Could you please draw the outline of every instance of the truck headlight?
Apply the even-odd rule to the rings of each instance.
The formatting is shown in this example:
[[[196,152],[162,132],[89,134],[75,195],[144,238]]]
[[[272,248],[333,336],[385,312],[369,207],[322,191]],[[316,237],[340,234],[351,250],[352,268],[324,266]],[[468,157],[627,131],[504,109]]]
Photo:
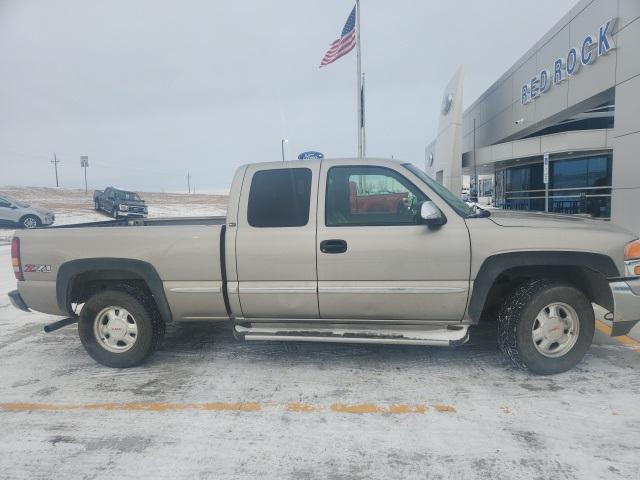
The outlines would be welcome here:
[[[626,276],[640,276],[640,240],[635,240],[626,245],[624,252],[624,257],[626,269]]]
[[[121,204],[118,207],[120,211],[129,211],[129,206]]]

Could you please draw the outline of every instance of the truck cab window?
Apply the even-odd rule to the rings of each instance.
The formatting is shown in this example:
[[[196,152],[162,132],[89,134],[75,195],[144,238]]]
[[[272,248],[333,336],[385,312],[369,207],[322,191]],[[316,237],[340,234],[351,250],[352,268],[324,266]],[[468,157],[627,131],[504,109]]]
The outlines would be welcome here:
[[[352,167],[334,167],[329,170],[327,179],[326,212],[326,226],[366,225],[370,226],[393,225],[414,225],[419,223],[418,218],[420,204],[426,200],[426,196],[403,176],[392,170],[379,167],[356,166]]]
[[[309,217],[312,171],[307,168],[287,168],[283,169],[264,170],[256,172],[252,179],[249,196],[248,207],[248,223],[253,227],[263,228],[286,227],[298,227],[307,225]]]

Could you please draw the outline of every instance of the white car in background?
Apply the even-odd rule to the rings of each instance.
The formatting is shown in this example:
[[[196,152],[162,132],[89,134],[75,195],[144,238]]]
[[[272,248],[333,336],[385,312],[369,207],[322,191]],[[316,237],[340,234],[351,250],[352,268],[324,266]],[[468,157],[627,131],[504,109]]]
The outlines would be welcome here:
[[[53,224],[55,220],[55,216],[53,212],[45,208],[36,205],[32,205],[18,201],[5,195],[0,194],[0,224],[7,224],[13,226],[17,225],[21,227],[30,229]]]

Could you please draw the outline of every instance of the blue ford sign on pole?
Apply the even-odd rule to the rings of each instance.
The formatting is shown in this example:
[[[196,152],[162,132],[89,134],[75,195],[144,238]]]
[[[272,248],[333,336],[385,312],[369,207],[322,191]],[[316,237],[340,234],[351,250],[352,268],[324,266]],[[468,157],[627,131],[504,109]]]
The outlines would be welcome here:
[[[307,151],[299,154],[298,157],[299,160],[314,159],[323,159],[324,155],[320,152],[314,151]]]

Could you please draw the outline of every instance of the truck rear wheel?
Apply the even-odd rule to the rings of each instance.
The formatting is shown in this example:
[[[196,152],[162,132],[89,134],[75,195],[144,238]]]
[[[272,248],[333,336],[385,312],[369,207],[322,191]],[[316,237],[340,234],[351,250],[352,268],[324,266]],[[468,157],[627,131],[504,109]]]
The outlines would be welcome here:
[[[78,327],[79,336],[86,351],[96,361],[106,366],[118,368],[125,368],[135,366],[141,363],[159,347],[164,336],[165,326],[155,306],[148,297],[140,290],[127,285],[122,285],[97,293],[87,300],[81,312]]]
[[[559,373],[569,370],[581,361],[590,346],[594,335],[595,321],[592,304],[581,291],[571,285],[549,280],[533,280],[517,288],[505,302],[498,314],[498,342],[500,349],[517,367],[530,370],[535,373],[545,375]]]

